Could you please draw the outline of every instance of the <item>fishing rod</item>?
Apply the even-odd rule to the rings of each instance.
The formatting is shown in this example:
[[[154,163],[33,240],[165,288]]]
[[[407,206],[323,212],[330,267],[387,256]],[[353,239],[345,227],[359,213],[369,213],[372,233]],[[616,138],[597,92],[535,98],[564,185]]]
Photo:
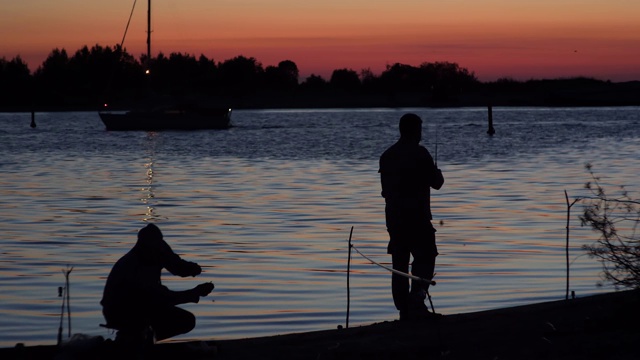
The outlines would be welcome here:
[[[438,128],[437,123],[434,125],[435,129],[435,158],[434,163],[437,169],[438,148]]]
[[[371,259],[358,250],[354,245],[350,246],[361,256],[369,261],[373,264],[385,269],[395,274],[405,277],[409,279],[426,283],[435,286],[436,282],[431,279],[427,279],[410,274],[388,267],[377,262]]]

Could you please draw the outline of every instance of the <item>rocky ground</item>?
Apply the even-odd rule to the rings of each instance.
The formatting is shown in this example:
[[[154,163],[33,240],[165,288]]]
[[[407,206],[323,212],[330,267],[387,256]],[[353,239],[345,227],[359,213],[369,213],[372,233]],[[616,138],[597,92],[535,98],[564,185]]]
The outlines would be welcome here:
[[[119,353],[111,341],[73,349],[60,349],[54,346],[41,346],[0,349],[0,359],[114,359],[133,358],[156,359],[229,359],[240,360],[279,359],[483,359],[491,360],[508,359],[640,359],[640,290],[617,292],[568,300],[563,300],[481,312],[451,315],[423,323],[385,322],[351,328],[233,340],[157,344],[144,354],[132,352]]]

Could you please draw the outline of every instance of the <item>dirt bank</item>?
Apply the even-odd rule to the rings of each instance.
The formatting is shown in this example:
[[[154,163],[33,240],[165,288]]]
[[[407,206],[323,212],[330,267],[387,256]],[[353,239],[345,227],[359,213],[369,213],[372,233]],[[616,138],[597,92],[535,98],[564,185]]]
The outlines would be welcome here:
[[[236,360],[283,359],[529,359],[640,359],[640,291],[623,291],[599,295],[474,313],[448,315],[432,322],[416,323],[386,322],[351,328],[234,340],[157,344],[144,359],[232,359]],[[117,354],[109,340],[83,353],[63,353],[54,346],[39,346],[22,348],[0,349],[0,359],[42,359],[63,358],[100,359],[131,358],[134,354]]]

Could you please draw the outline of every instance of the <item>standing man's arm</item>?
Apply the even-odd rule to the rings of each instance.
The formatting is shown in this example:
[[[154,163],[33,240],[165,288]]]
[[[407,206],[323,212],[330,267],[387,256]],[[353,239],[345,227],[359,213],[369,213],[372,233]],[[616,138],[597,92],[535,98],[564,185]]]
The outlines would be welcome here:
[[[435,167],[434,175],[431,180],[433,180],[430,185],[433,189],[438,190],[443,186],[444,182],[444,178],[440,169],[436,168]]]
[[[425,149],[427,156],[427,161],[428,175],[427,177],[430,187],[436,190],[438,190],[443,186],[444,182],[444,178],[440,169],[436,166],[432,157],[430,153]]]

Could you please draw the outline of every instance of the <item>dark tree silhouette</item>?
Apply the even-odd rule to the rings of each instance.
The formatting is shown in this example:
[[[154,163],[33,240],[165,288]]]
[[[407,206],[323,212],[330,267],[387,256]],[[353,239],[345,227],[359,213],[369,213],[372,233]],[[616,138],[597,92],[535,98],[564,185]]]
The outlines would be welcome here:
[[[263,79],[264,71],[262,64],[252,57],[248,58],[243,56],[238,56],[234,58],[223,62],[218,65],[219,73],[219,85],[228,90],[233,96],[242,96],[254,93],[261,88],[261,80]]]
[[[436,101],[448,101],[458,98],[464,88],[471,87],[479,82],[474,73],[460,67],[457,63],[443,62],[436,62],[434,63],[425,63],[421,64],[420,69],[426,78],[428,83],[431,87],[433,92],[433,99]]]
[[[283,74],[283,81],[288,84],[292,86],[298,84],[299,76],[299,70],[295,62],[288,60],[284,60],[279,63],[278,66],[279,71]]]
[[[360,90],[361,83],[357,72],[351,69],[337,69],[333,71],[330,81],[330,84],[334,89],[351,92]]]
[[[290,92],[294,91],[298,86],[299,71],[297,65],[292,61],[286,60],[280,62],[277,67],[273,66],[267,66],[264,73],[265,81],[265,86],[269,89]]]
[[[186,93],[197,84],[200,82],[200,64],[193,55],[178,53],[171,53],[167,58],[162,52],[158,56],[149,63],[150,72],[149,77],[152,88],[162,93],[174,95],[181,95]]]
[[[34,80],[37,85],[38,93],[38,105],[51,105],[64,103],[65,95],[69,93],[69,58],[65,48],[61,49],[55,48],[48,56],[41,66],[37,68],[34,74]]]
[[[205,56],[201,54],[198,60],[198,78],[195,82],[197,89],[206,93],[212,93],[216,86],[216,78],[218,74],[218,69],[214,61],[209,59]]]
[[[32,104],[33,97],[32,90],[32,80],[29,69],[26,63],[22,60],[20,56],[16,57],[8,61],[4,57],[0,59],[0,96],[7,104],[27,106]]]
[[[327,81],[319,75],[312,74],[305,79],[305,80],[301,85],[301,90],[305,92],[309,92],[313,93],[324,92],[328,90],[329,85]]]
[[[365,91],[370,92],[374,92],[378,90],[378,86],[377,86],[379,82],[376,76],[370,68],[366,68],[361,70],[359,75],[362,86]]]
[[[34,75],[40,85],[54,89],[66,89],[69,67],[69,58],[65,49],[57,49],[52,50],[46,59],[42,64],[35,72]]]
[[[90,104],[94,106],[104,101],[107,93],[117,93],[136,86],[140,81],[141,77],[139,66],[135,60],[118,46],[112,48],[108,46],[95,45],[90,49],[86,46],[80,49],[65,63],[66,50],[54,50],[43,64],[36,76],[38,85],[45,96],[41,100],[49,104],[48,98],[52,97],[60,102],[56,105],[77,106],[86,106]],[[56,96],[58,90],[61,86],[64,93],[64,99],[60,101],[60,96]]]
[[[345,68],[334,70],[329,81],[313,74],[299,83],[299,69],[294,61],[282,60],[275,66],[264,67],[254,57],[239,56],[217,63],[201,54],[198,58],[190,54],[174,53],[148,58],[145,53],[136,59],[118,45],[111,47],[97,44],[92,47],[84,46],[70,56],[65,49],[53,49],[41,66],[31,75],[27,66],[19,56],[11,60],[0,58],[0,109],[32,108],[36,107],[52,109],[94,109],[107,102],[121,109],[129,108],[154,95],[168,95],[179,102],[181,97],[242,107],[353,106],[384,106],[535,105],[640,105],[637,94],[640,89],[640,81],[615,84],[588,78],[517,81],[507,78],[491,83],[480,83],[473,73],[455,63],[445,62],[424,62],[419,67],[398,63],[389,66],[377,77],[369,68],[358,72]]]
[[[389,93],[424,91],[429,89],[430,84],[424,81],[426,80],[420,76],[417,68],[412,66],[398,63],[391,65],[387,65],[386,70],[381,73],[380,80],[382,85]]]

